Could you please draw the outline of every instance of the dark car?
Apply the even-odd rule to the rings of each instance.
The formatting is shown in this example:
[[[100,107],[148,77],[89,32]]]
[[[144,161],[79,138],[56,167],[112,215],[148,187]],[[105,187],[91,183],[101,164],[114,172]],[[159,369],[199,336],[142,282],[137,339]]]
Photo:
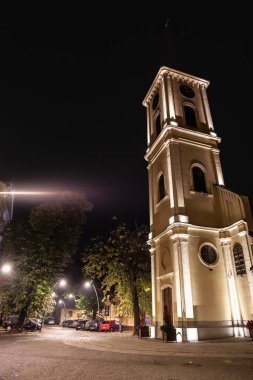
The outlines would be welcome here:
[[[77,324],[78,326],[79,321],[81,321],[81,319],[74,319],[76,320],[71,321],[73,322],[67,327],[76,328]]]
[[[8,317],[3,323],[3,328],[8,331],[10,330],[14,327],[18,320],[18,316],[14,315],[12,315]]]
[[[52,317],[46,317],[44,320],[44,324],[48,325],[52,325],[55,324],[55,319]]]
[[[64,320],[62,323],[62,327],[69,327],[69,324],[70,326],[73,322],[73,320]]]
[[[30,319],[27,319],[23,325],[23,329],[25,329],[27,331],[40,331],[41,329],[42,324],[36,319],[28,318]]]
[[[89,320],[85,319],[87,320],[79,320],[78,323],[77,323],[75,328],[77,329],[75,330],[85,330],[85,323]]]
[[[15,322],[8,320],[7,320],[3,322],[3,328],[8,331],[12,329],[15,325]]]

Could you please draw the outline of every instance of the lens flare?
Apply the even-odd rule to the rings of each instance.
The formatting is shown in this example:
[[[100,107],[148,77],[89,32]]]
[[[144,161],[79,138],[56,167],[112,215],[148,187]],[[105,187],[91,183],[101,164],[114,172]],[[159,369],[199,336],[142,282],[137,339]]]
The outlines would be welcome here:
[[[0,191],[0,194],[5,195],[30,195],[28,196],[33,195],[35,196],[38,195],[48,196],[60,194],[60,192],[54,191]]]

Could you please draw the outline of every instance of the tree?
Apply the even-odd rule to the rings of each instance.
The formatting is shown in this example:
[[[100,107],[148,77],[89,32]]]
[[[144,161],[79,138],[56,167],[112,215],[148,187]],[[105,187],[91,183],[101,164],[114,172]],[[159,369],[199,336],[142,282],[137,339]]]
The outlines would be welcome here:
[[[87,317],[94,319],[96,318],[97,308],[97,300],[94,298],[90,298],[84,295],[80,295],[76,300],[76,305],[78,309],[83,311]]]
[[[103,238],[97,237],[93,238],[90,245],[86,247],[84,254],[84,266],[83,270],[85,274],[93,278],[98,277],[101,282],[101,286],[107,298],[111,300],[119,303],[119,307],[124,311],[131,310],[134,317],[134,335],[138,335],[138,328],[140,324],[140,312],[144,307],[150,312],[151,304],[151,281],[150,256],[147,243],[148,235],[148,228],[143,225],[138,226],[136,223],[133,228],[128,227],[126,223],[119,223],[108,235]]]
[[[12,306],[12,310],[19,314],[17,327],[22,327],[25,319],[29,313],[38,313],[43,314],[48,307],[49,300],[48,299],[54,285],[63,273],[66,267],[74,256],[79,245],[79,240],[83,225],[86,221],[86,213],[91,210],[92,206],[86,199],[84,195],[77,196],[65,195],[56,202],[46,203],[32,209],[31,213],[27,221],[19,222],[12,222],[6,229],[4,233],[1,248],[3,255],[11,255],[15,260],[15,275],[8,291],[8,298],[7,303]]]

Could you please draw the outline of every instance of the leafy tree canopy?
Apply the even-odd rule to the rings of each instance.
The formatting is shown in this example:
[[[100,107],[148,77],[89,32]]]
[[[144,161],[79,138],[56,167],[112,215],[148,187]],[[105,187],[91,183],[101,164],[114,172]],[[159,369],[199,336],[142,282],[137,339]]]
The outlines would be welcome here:
[[[83,259],[84,263],[83,273],[93,278],[98,278],[101,282],[101,286],[107,299],[118,304],[119,307],[124,315],[134,315],[134,334],[138,334],[138,327],[140,324],[140,316],[144,310],[149,314],[151,310],[151,279],[150,256],[147,243],[148,235],[148,230],[147,226],[135,224],[132,228],[123,222],[118,224],[108,235],[102,238],[98,236],[92,239],[90,244],[85,250]]]
[[[75,196],[69,195],[65,195],[55,202],[45,203],[32,209],[29,219],[22,222],[13,222],[6,228],[1,245],[1,254],[12,259],[15,264],[15,272],[13,275],[13,280],[8,289],[8,300],[7,305],[12,308],[12,312],[20,313],[20,318],[19,322],[21,326],[28,313],[40,313],[48,307],[49,302],[48,298],[55,284],[62,274],[76,252],[79,245],[79,239],[82,231],[82,227],[86,222],[86,213],[91,210],[92,206],[86,199],[84,195]]]

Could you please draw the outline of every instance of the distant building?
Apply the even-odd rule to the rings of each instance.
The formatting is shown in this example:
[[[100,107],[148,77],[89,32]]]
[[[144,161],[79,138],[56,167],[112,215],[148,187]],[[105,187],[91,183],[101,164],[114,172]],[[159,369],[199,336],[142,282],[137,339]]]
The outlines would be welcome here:
[[[176,327],[178,340],[188,341],[222,337],[248,335],[248,330],[243,327],[249,319],[253,319],[253,279],[252,266],[253,222],[248,197],[239,195],[225,187],[220,159],[218,146],[221,140],[214,131],[206,90],[209,85],[209,81],[166,67],[161,67],[156,76],[143,102],[147,110],[147,134],[148,146],[145,158],[148,163],[150,226],[149,242],[150,246],[152,271],[152,320],[155,337],[161,337],[160,325],[170,321]]]

